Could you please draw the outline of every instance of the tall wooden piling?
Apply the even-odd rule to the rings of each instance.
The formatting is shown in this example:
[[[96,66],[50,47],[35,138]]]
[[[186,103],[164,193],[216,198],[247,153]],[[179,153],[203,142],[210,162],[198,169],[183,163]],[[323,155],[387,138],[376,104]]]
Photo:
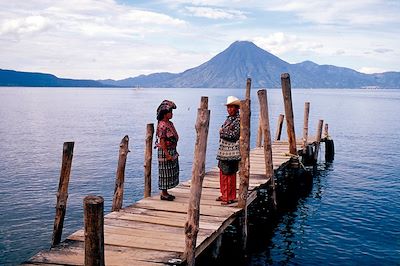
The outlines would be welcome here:
[[[84,198],[84,231],[85,239],[84,243],[85,247],[85,253],[84,266],[101,266],[105,265],[104,252],[104,199],[100,196],[88,196]]]
[[[314,156],[314,161],[317,162],[318,160],[318,156],[320,144],[322,133],[323,124],[323,120],[319,120],[317,128],[316,139],[315,149]]]
[[[246,99],[241,101],[240,120],[240,151],[241,157],[240,166],[240,170],[239,174],[240,178],[239,194],[238,201],[238,207],[243,208],[246,206],[246,202],[247,198],[249,181],[250,163],[249,157],[250,147],[250,118],[251,114],[250,109],[250,100]]]
[[[145,152],[144,173],[144,198],[150,197],[151,195],[151,176],[152,156],[152,147],[154,131],[154,125],[154,123],[147,124],[146,130],[145,145]]]
[[[260,106],[260,114],[263,136],[264,134],[264,155],[265,163],[266,175],[271,181],[272,195],[272,199],[274,207],[277,206],[275,186],[274,175],[272,156],[272,144],[270,131],[269,118],[268,108],[267,93],[265,89],[257,92],[259,100]]]
[[[57,194],[57,198],[56,211],[53,231],[52,242],[53,247],[60,243],[62,234],[63,226],[66,210],[67,201],[68,195],[68,188],[69,182],[72,163],[73,154],[74,142],[64,142],[63,147],[63,152],[61,169],[60,174],[59,185]]]
[[[275,141],[279,141],[281,138],[282,126],[283,128],[284,115],[282,114],[280,114],[278,118],[276,132],[275,137]]]
[[[240,152],[241,158],[239,170],[239,176],[240,180],[238,200],[238,207],[243,208],[244,210],[242,215],[240,218],[240,222],[242,231],[241,234],[242,249],[245,253],[247,249],[248,221],[247,218],[247,200],[249,184],[250,170],[250,119],[251,115],[250,106],[250,99],[246,99],[241,101],[240,109]]]
[[[209,126],[210,112],[208,109],[208,97],[202,97],[200,107],[198,111],[197,119],[195,127],[196,131],[196,138],[193,164],[192,171],[192,176],[190,192],[190,196],[187,215],[187,220],[185,224],[185,243],[184,258],[189,266],[195,266],[195,251],[197,236],[199,229],[200,207],[200,202],[202,189],[202,185],[205,173],[205,166],[207,142]]]
[[[129,150],[128,146],[129,140],[128,134],[121,140],[119,152],[119,157],[116,175],[116,179],[114,193],[112,208],[112,211],[119,211],[122,207],[123,199],[124,187],[124,183],[125,169],[127,157]]]
[[[304,110],[304,114],[303,131],[303,141],[302,145],[303,153],[304,155],[306,152],[308,136],[308,132],[309,116],[310,104],[309,102],[305,102]]]
[[[258,125],[257,136],[256,143],[256,147],[261,147],[262,145],[262,136],[263,138],[262,131],[262,127],[261,114],[259,117]]]
[[[250,101],[251,97],[251,78],[247,78],[246,85],[246,99],[249,99]]]
[[[285,111],[287,126],[287,130],[289,145],[289,153],[297,156],[296,140],[294,124],[294,119],[292,103],[291,88],[290,75],[287,73],[283,73],[281,76],[282,91],[284,100]]]

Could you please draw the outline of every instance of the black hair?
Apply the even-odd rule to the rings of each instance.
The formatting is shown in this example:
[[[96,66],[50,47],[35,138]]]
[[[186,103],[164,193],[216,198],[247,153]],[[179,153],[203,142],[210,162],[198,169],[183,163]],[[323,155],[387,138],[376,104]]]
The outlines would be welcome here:
[[[171,109],[167,109],[169,110],[161,110],[157,115],[157,120],[160,121],[164,118],[165,114],[169,113],[173,110]]]

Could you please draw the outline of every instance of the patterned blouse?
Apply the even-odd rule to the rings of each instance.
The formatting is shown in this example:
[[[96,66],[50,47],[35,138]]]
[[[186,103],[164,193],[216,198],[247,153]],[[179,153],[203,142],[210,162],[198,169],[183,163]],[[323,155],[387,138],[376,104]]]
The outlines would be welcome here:
[[[240,138],[240,116],[239,112],[234,116],[228,116],[226,120],[222,126],[221,125],[220,138],[221,138],[228,141],[235,142]]]
[[[179,137],[174,125],[171,121],[162,121],[162,120],[158,122],[156,133],[157,138],[156,141],[156,147],[160,147],[160,145],[159,140],[164,137],[167,148],[176,148]]]

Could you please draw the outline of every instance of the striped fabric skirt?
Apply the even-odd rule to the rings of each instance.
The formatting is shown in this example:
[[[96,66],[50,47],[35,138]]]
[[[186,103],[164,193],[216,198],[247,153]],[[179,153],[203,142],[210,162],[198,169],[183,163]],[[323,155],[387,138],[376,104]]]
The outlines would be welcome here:
[[[158,186],[160,190],[169,189],[176,187],[179,183],[179,169],[178,154],[176,150],[176,148],[169,148],[168,150],[169,154],[175,159],[168,161],[166,160],[166,156],[164,152],[161,148],[158,148],[158,155],[159,173],[159,177]]]

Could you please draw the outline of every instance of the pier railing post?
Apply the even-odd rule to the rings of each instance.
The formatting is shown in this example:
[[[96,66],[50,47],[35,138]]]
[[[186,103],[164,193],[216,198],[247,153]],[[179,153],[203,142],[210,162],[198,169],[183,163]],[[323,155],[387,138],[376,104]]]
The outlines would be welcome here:
[[[195,251],[197,236],[199,230],[200,208],[200,202],[202,189],[202,185],[205,174],[205,163],[210,115],[210,110],[208,110],[208,98],[203,96],[201,100],[200,108],[199,108],[195,127],[196,131],[196,137],[193,166],[192,168],[191,191],[187,215],[187,220],[185,224],[185,243],[184,258],[189,266],[195,266]]]
[[[63,226],[66,210],[67,201],[68,195],[68,188],[69,182],[72,163],[73,154],[74,142],[64,142],[63,146],[63,150],[62,163],[60,175],[59,184],[57,195],[57,199],[56,212],[53,231],[52,242],[53,247],[60,243],[62,234]]]
[[[151,195],[151,178],[152,158],[152,147],[154,131],[154,125],[154,123],[147,124],[146,130],[145,147],[145,152],[144,173],[144,198],[152,196]]]
[[[125,169],[128,152],[130,152],[128,147],[129,139],[128,135],[127,135],[121,140],[119,152],[119,157],[116,175],[116,179],[114,193],[112,208],[112,211],[119,211],[122,207],[123,200],[124,186]]]
[[[275,137],[275,141],[279,141],[281,138],[282,126],[283,128],[284,115],[282,114],[280,114],[278,118],[276,132]]]
[[[272,191],[272,197],[273,205],[275,208],[277,207],[276,196],[274,176],[274,173],[272,157],[272,147],[269,120],[267,93],[265,89],[257,91],[260,105],[260,113],[262,129],[264,137],[264,156],[265,160],[266,178],[270,178]]]
[[[320,144],[322,132],[323,124],[323,120],[319,120],[317,128],[316,140],[314,157],[314,161],[317,162],[318,160],[318,156]]]
[[[282,91],[284,100],[285,111],[287,126],[287,130],[289,145],[289,153],[297,156],[296,140],[294,124],[294,119],[292,103],[291,88],[290,75],[287,73],[283,73],[281,76]]]
[[[104,252],[104,199],[100,196],[88,196],[84,198],[84,231],[85,239],[84,244],[85,248],[84,263],[85,266],[101,266],[105,265]]]
[[[304,155],[306,153],[308,137],[308,132],[309,116],[310,104],[309,102],[305,102],[304,111],[304,116],[303,133],[303,141],[302,145],[303,153]]]

